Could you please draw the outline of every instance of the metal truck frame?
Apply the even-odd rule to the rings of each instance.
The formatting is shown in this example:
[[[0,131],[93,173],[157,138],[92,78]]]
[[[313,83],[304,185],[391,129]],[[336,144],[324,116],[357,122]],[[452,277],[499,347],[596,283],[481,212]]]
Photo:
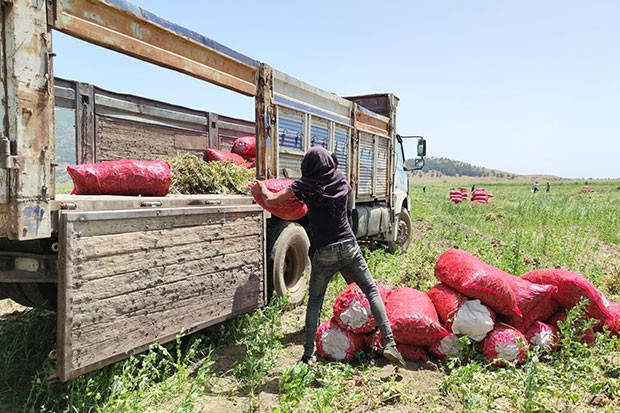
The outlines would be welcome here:
[[[257,137],[257,179],[299,177],[301,159],[309,146],[322,145],[339,156],[339,166],[355,190],[354,230],[359,240],[387,244],[391,250],[407,248],[411,235],[410,203],[402,140],[395,130],[398,97],[388,93],[344,98],[324,91],[122,0],[0,0],[1,61],[0,80],[2,135],[0,139],[0,295],[27,305],[51,304],[57,310],[57,376],[62,382],[139,352],[156,342],[165,342],[266,305],[273,290],[296,304],[303,302],[310,263],[305,219],[290,223],[271,216],[246,195],[170,195],[161,197],[87,196],[56,194],[55,180],[55,112],[64,109],[74,112],[77,163],[92,163],[116,159],[160,159],[188,151],[200,156],[206,147],[229,150],[235,138],[250,134]],[[255,99],[255,121],[247,121],[108,91],[92,85],[53,77],[53,30],[223,87]],[[419,139],[418,156],[425,156],[425,140]]]

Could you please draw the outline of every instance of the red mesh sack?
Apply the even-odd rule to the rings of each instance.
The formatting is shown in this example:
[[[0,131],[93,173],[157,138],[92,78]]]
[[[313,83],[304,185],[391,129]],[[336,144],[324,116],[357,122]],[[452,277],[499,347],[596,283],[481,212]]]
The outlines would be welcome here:
[[[172,175],[170,164],[166,161],[161,160],[153,161],[131,160],[115,160],[89,164],[69,165],[66,169],[74,182],[74,195],[115,195],[138,196],[163,196],[167,195],[171,182]]]
[[[448,336],[443,338],[439,341],[429,346],[428,347],[429,352],[437,357],[442,360],[445,360],[449,358],[455,358],[459,357],[460,353],[461,347],[458,336],[452,334]]]
[[[556,349],[559,344],[557,329],[551,325],[540,321],[534,321],[527,329],[524,334],[529,344],[540,348],[544,352],[549,352]]]
[[[399,343],[395,345],[405,360],[414,361],[427,361],[428,359],[426,351],[424,347]],[[382,336],[379,330],[375,330],[374,332],[364,335],[366,347],[378,354],[383,354],[384,346],[382,339]]]
[[[562,269],[549,268],[547,269],[537,269],[523,274],[521,278],[534,283],[555,285],[558,289],[553,295],[553,299],[557,301],[563,309],[570,309],[583,299],[587,299],[589,303],[584,310],[593,318],[604,321],[611,315],[608,308],[609,302],[605,296],[586,278],[582,275],[571,271]]]
[[[237,154],[243,157],[244,159],[249,160],[256,157],[256,139],[254,135],[250,136],[246,136],[238,138],[233,142],[232,148],[232,152]]]
[[[512,362],[516,364],[522,364],[526,358],[526,348],[528,343],[524,335],[516,329],[508,325],[499,322],[496,326],[479,345],[481,353],[487,358],[488,362],[494,366],[499,367],[505,366],[507,362]]]
[[[558,306],[557,302],[552,299],[553,295],[557,293],[557,287],[553,285],[533,283],[523,278],[509,274],[505,277],[515,295],[517,305],[521,311],[522,316],[504,316],[503,321],[523,332],[536,320],[542,321],[554,314],[557,310]]]
[[[440,318],[448,330],[456,334],[466,335],[476,341],[483,340],[487,333],[493,329],[495,321],[495,313],[487,306],[483,304],[478,300],[471,300],[457,291],[443,283],[440,283],[430,289],[427,293],[434,305]]]
[[[620,303],[610,303],[609,309],[610,315],[605,321],[604,324],[610,331],[614,335],[620,334]]]
[[[320,325],[317,331],[316,340],[317,353],[325,359],[343,361],[349,361],[354,359],[356,352],[365,348],[365,339],[363,335],[358,335],[346,330],[342,329],[333,318],[333,317]]]
[[[397,344],[396,346],[398,350],[401,354],[404,359],[410,361],[428,361],[427,353],[424,347],[417,346],[405,344]]]
[[[546,323],[551,325],[559,331],[560,329],[559,322],[565,322],[567,317],[566,310],[562,309],[558,311],[547,320],[546,319]],[[583,335],[580,339],[580,342],[586,344],[594,344],[595,338],[594,328],[588,328],[583,331]]]
[[[386,311],[392,327],[394,338],[397,343],[414,345],[419,346],[427,346],[451,334],[440,323],[434,306],[431,300],[426,293],[409,287],[401,287],[390,292],[385,304]]]
[[[244,164],[246,161],[243,157],[237,154],[232,152],[214,149],[210,148],[206,148],[205,151],[207,161],[233,161],[235,164],[240,165]]]
[[[300,219],[306,215],[308,210],[306,204],[299,200],[294,196],[274,207],[267,207],[263,201],[262,196],[258,195],[253,197],[257,203],[272,214],[277,217],[284,220],[293,221]],[[293,180],[276,179],[275,178],[262,181],[269,191],[276,193],[292,184]],[[249,185],[252,189],[254,183]]]
[[[369,302],[364,293],[357,284],[351,283],[339,293],[334,302],[333,310],[335,319],[339,326],[354,333],[359,334],[368,333],[377,327],[376,322],[372,314]],[[381,285],[377,284],[380,296],[384,303],[389,291]]]
[[[240,166],[247,169],[255,168],[256,166],[256,162],[254,161],[249,161],[242,163]]]
[[[510,274],[483,262],[466,251],[457,249],[452,249],[444,252],[437,260],[434,271],[436,277],[442,282],[469,298],[479,299],[483,303],[498,313],[514,316],[521,316],[521,311],[518,307],[515,295],[506,279]]]

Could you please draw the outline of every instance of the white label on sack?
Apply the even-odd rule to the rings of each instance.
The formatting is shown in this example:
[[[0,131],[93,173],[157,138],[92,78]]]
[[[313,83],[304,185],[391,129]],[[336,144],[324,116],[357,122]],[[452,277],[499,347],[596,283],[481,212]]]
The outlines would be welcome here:
[[[343,323],[348,326],[354,329],[361,327],[368,323],[369,319],[371,313],[369,308],[363,306],[359,301],[353,300],[349,305],[347,309],[341,313],[340,318]]]

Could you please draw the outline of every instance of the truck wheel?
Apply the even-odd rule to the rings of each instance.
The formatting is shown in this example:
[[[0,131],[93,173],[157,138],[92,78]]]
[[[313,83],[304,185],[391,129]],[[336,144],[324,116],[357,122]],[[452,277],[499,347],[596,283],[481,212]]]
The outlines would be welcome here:
[[[12,283],[8,284],[4,284],[2,290],[6,296],[19,304],[28,307],[36,307],[51,310],[55,310],[57,305],[57,286],[53,283]]]
[[[288,295],[288,302],[296,306],[301,304],[304,300],[306,288],[306,280],[303,273],[310,273],[310,260],[308,254],[310,242],[304,229],[300,224],[289,222],[282,222],[275,225],[270,232],[268,243],[269,251],[268,270],[268,291],[270,296],[274,290],[279,297]]]
[[[406,251],[409,246],[411,240],[412,232],[412,223],[411,218],[408,211],[403,208],[398,216],[398,226],[397,231],[396,241],[392,241],[388,242],[388,249],[391,253],[395,253],[400,247],[401,251]]]

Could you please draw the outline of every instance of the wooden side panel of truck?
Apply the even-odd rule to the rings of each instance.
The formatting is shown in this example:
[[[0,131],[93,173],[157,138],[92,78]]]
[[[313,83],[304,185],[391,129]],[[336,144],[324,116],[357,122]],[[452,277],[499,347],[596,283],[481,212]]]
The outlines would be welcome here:
[[[262,209],[254,205],[240,206],[160,208],[103,211],[60,211],[59,291],[58,316],[60,320],[57,348],[59,378],[66,380],[145,349],[152,343],[168,341],[262,306],[266,303],[264,272],[264,215]]]

